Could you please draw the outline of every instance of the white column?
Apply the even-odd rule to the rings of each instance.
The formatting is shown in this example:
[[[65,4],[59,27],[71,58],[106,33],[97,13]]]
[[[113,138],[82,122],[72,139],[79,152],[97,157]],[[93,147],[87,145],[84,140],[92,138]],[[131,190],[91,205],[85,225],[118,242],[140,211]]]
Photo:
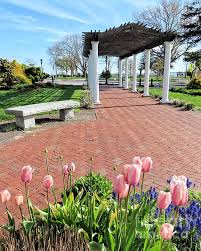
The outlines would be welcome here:
[[[93,103],[96,104],[100,104],[99,93],[99,86],[98,69],[98,46],[99,42],[97,41],[92,41],[92,59],[92,75],[93,95]]]
[[[165,54],[164,67],[163,84],[163,91],[161,103],[169,103],[169,88],[170,76],[170,72],[171,56],[171,48],[172,42],[165,42]]]
[[[137,56],[135,53],[133,56],[133,81],[132,88],[132,92],[137,92]]]
[[[92,78],[92,56],[91,49],[89,54],[88,61],[88,84],[91,95],[93,98],[93,93]]]
[[[123,87],[122,82],[122,61],[123,60],[119,59],[119,87]]]
[[[126,56],[125,61],[125,80],[124,89],[128,89],[128,59]]]
[[[145,52],[146,53],[145,60],[145,70],[144,85],[144,92],[143,96],[149,96],[149,82],[150,66],[150,49],[146,49]]]

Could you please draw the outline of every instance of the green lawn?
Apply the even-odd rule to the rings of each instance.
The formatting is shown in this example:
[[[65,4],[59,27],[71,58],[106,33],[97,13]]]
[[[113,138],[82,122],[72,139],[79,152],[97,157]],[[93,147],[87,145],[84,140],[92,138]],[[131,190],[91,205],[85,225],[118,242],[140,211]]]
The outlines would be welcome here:
[[[19,106],[24,105],[39,103],[55,101],[68,100],[70,99],[79,100],[82,91],[81,87],[73,86],[67,86],[62,88],[58,87],[53,87],[34,89],[26,89],[22,91],[20,90],[12,90],[0,91],[0,121],[5,120],[10,120],[14,118],[14,116],[6,114],[5,113],[4,109],[11,107]]]
[[[75,76],[71,77],[59,77],[55,79],[66,80],[86,80],[86,78],[84,77],[78,77]]]
[[[172,100],[174,99],[183,101],[187,103],[193,104],[196,108],[196,109],[201,110],[201,96],[195,96],[188,94],[179,93],[173,92],[170,91],[170,99]],[[155,95],[163,96],[162,95],[162,89],[160,88],[150,88],[150,94],[154,96]]]

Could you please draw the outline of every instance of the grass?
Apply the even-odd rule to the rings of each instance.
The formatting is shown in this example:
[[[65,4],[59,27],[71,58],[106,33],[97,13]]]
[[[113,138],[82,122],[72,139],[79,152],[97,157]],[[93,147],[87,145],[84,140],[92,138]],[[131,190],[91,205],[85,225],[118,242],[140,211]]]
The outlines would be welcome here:
[[[56,79],[65,80],[84,80],[87,78],[83,77],[78,77],[75,76],[71,77],[59,77]]]
[[[201,110],[201,96],[194,96],[189,94],[185,94],[181,93],[173,92],[170,91],[169,93],[171,101],[172,100],[174,99],[182,101],[186,103],[193,104],[197,110]],[[155,96],[155,95],[162,96],[162,88],[150,88],[150,95]]]
[[[15,117],[14,116],[6,114],[5,113],[5,109],[7,108],[32,104],[39,103],[44,103],[54,101],[59,101],[72,99],[75,100],[80,100],[81,92],[82,92],[82,88],[77,86],[66,86],[64,87],[51,87],[35,89],[26,89],[22,91],[18,90],[8,90],[0,91],[0,121],[7,120],[11,120]]]

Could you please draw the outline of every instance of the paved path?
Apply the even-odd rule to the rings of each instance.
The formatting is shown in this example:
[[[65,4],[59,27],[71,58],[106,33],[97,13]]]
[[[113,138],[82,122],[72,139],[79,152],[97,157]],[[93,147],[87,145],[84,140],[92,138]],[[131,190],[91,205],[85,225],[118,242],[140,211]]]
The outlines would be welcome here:
[[[41,188],[41,182],[46,172],[44,162],[44,149],[48,147],[50,158],[50,168],[55,180],[55,186],[57,187],[62,184],[60,175],[61,169],[57,157],[62,154],[66,161],[75,161],[77,167],[76,172],[76,176],[82,175],[88,172],[89,168],[89,161],[90,157],[94,157],[93,169],[113,179],[116,174],[113,170],[114,165],[118,167],[120,172],[123,164],[131,161],[134,156],[152,156],[154,163],[154,169],[146,178],[146,184],[163,188],[166,184],[166,180],[173,174],[179,175],[183,174],[191,178],[196,184],[200,191],[201,179],[201,113],[197,112],[180,111],[170,106],[164,105],[159,105],[158,102],[150,98],[142,98],[140,94],[134,94],[127,91],[116,88],[106,88],[101,90],[101,100],[102,104],[96,108],[97,120],[86,121],[75,123],[70,123],[59,125],[53,128],[51,127],[45,130],[31,133],[20,139],[8,144],[0,145],[0,189],[6,188],[10,190],[14,195],[19,189],[24,190],[19,181],[19,175],[22,167],[29,164],[35,168],[35,172],[33,180],[30,185],[32,198],[37,205],[43,206],[44,202],[44,193]],[[8,204],[12,208],[11,203]]]

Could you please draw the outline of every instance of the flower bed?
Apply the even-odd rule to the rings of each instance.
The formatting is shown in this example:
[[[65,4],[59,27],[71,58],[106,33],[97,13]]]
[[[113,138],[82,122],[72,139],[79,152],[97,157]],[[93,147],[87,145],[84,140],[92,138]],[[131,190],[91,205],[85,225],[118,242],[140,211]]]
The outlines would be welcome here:
[[[89,250],[126,251],[141,250],[146,251],[201,250],[201,205],[200,201],[191,201],[189,198],[189,190],[192,184],[185,176],[173,176],[169,181],[168,188],[163,191],[158,191],[154,188],[145,191],[143,186],[144,180],[149,174],[153,166],[152,159],[148,157],[143,158],[135,157],[131,164],[126,164],[123,168],[123,173],[118,175],[113,185],[113,192],[110,196],[111,188],[111,182],[104,177],[90,172],[90,174],[75,181],[73,176],[76,169],[75,164],[63,165],[63,159],[60,157],[61,165],[61,174],[63,178],[63,193],[59,196],[55,194],[53,178],[49,169],[49,165],[47,165],[47,174],[42,181],[42,185],[46,193],[47,205],[47,209],[41,210],[32,204],[29,195],[29,184],[34,178],[33,169],[29,166],[22,167],[21,180],[25,186],[25,197],[21,193],[15,197],[15,203],[19,208],[21,215],[21,224],[17,227],[14,219],[10,213],[6,203],[11,199],[11,194],[6,190],[0,191],[0,196],[1,202],[5,204],[5,208],[8,216],[8,224],[1,227],[4,231],[0,242],[0,246],[6,250],[14,250],[20,247],[21,250],[31,249],[32,250]],[[51,192],[54,197],[54,203],[50,203],[49,197]],[[28,208],[29,216],[24,215],[24,207]]]

